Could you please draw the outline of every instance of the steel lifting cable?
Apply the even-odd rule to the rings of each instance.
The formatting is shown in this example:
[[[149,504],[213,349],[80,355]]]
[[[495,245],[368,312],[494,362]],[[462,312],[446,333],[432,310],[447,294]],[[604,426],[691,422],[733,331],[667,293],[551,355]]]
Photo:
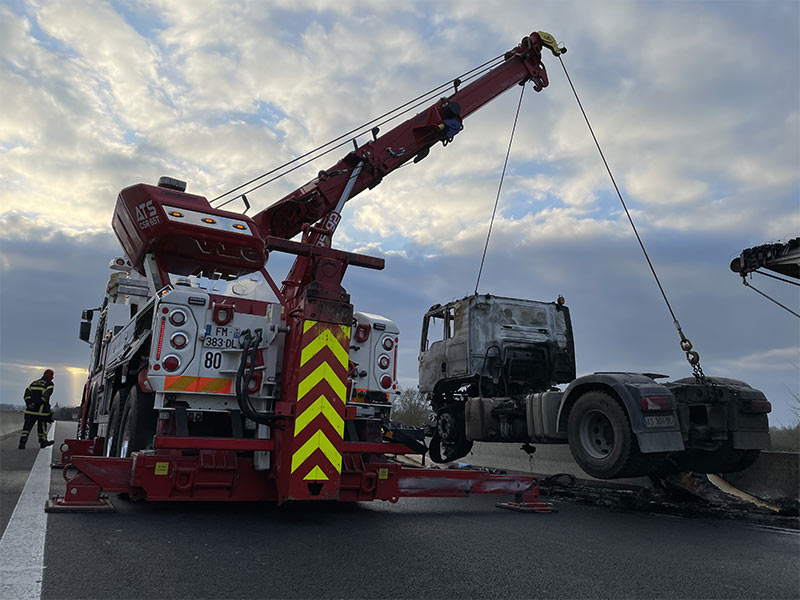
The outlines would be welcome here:
[[[481,260],[474,293],[477,295],[479,284],[493,226],[506,171],[507,166],[520,111],[522,101],[524,94],[525,88],[524,84],[521,88],[520,96],[514,120],[506,154],[492,214],[489,226]]]
[[[796,317],[800,318],[800,314],[776,300],[747,282],[746,278],[743,275],[742,279],[742,283],[747,287],[751,289],[773,303],[787,311]],[[769,277],[794,285],[800,285],[794,282],[755,270],[754,272]]]
[[[667,296],[641,238],[607,161],[572,81],[561,56],[558,56],[559,60],[589,130],[627,217],[653,276],[656,282],[671,316],[675,327],[680,337],[680,347],[685,352],[686,358],[692,368],[695,378],[700,382],[706,384],[707,380],[700,365],[699,353],[693,350],[692,343],[685,335],[667,297]]]
[[[378,123],[378,126],[385,124],[428,102],[432,96],[439,94],[442,90],[453,85],[453,81],[458,81],[460,85],[494,68],[504,54],[497,56],[466,72],[454,80],[450,80],[375,118],[335,138],[320,146],[294,158],[212,199],[211,203],[217,201],[289,166],[320,151],[341,140],[345,141],[298,165],[244,192],[246,194],[251,192],[349,143],[353,133],[357,137],[368,132],[371,126],[382,119],[394,115],[387,119]],[[231,202],[243,194],[239,194],[217,206],[219,208]]]
[[[367,133],[369,129],[361,130],[357,128],[321,146],[317,149],[306,153],[254,179],[250,183],[254,182],[287,166],[347,136],[347,139],[328,149],[261,183],[250,188],[241,194],[233,197],[220,204],[216,208],[222,207],[240,197],[250,193],[273,182],[282,177],[350,143],[352,139],[348,136],[353,132],[360,131],[354,137]],[[401,107],[409,107],[397,114],[377,123],[376,127],[382,126],[419,107],[428,104],[433,96],[437,95],[442,87],[449,86],[453,82],[449,82],[418,98],[424,98],[419,102],[410,106],[406,103]],[[465,79],[457,78],[462,84],[478,76],[495,66],[493,65],[469,76],[461,76]],[[376,118],[366,124],[367,126],[376,123]],[[240,189],[249,184],[243,184],[232,191]],[[396,110],[384,114],[389,115]],[[220,198],[228,194],[223,194]]]

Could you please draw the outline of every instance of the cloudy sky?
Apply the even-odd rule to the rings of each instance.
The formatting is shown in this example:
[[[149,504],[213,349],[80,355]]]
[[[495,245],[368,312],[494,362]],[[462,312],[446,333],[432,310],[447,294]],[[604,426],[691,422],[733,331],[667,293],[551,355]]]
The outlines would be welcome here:
[[[109,224],[118,190],[167,174],[188,181],[188,191],[212,198],[510,49],[532,30],[550,31],[570,49],[564,59],[684,329],[699,350],[706,373],[739,378],[764,391],[773,403],[772,423],[791,425],[800,369],[798,320],[745,288],[727,265],[743,248],[800,235],[800,4],[796,2],[624,2],[438,1],[282,0],[237,2],[206,0],[31,1],[1,0],[0,9],[0,402],[15,402],[44,365],[57,369],[56,401],[77,404],[89,348],[77,339],[80,310],[100,303],[110,258],[119,252]],[[547,301],[563,293],[572,311],[580,373],[602,370],[657,370],[676,378],[689,375],[671,320],[629,228],[556,58],[545,56],[551,87],[525,96],[480,291]],[[402,330],[401,383],[415,386],[420,317],[430,305],[472,293],[518,96],[513,90],[469,118],[452,146],[435,148],[424,162],[401,170],[348,204],[337,236],[339,247],[386,256],[388,268],[380,273],[351,269],[345,281],[357,308],[393,317]],[[248,196],[255,207],[265,207],[340,158],[335,153]],[[798,289],[757,276],[753,284],[798,309]]]

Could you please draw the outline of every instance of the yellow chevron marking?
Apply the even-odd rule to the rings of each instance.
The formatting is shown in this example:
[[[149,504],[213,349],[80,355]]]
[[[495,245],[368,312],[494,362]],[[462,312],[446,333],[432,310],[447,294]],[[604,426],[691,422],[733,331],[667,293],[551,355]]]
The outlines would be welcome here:
[[[336,411],[326,397],[320,396],[317,400],[298,416],[295,422],[295,437],[312,421],[320,414],[323,414],[340,436],[343,436],[344,422],[342,418]]]
[[[342,331],[347,338],[347,340],[350,340],[351,332],[351,327],[349,326],[344,325],[340,325],[340,327]]]
[[[309,458],[314,451],[320,449],[334,467],[337,472],[341,473],[341,465],[342,459],[341,455],[336,448],[320,430],[305,443],[296,451],[292,457],[291,473],[292,473]]]
[[[301,359],[300,366],[303,365],[325,347],[330,348],[333,353],[345,369],[348,365],[348,352],[343,348],[341,344],[335,337],[331,330],[325,329],[312,341],[305,346],[301,353]]]
[[[302,479],[307,480],[327,480],[329,479],[325,473],[321,470],[319,466],[316,466]]]
[[[303,332],[305,333],[306,332],[315,325],[317,324],[317,321],[307,320],[305,321],[304,322],[304,327]]]
[[[298,387],[298,400],[302,399],[314,386],[324,379],[328,382],[334,392],[341,401],[344,402],[346,393],[346,386],[326,362],[322,362],[314,371],[301,381]]]

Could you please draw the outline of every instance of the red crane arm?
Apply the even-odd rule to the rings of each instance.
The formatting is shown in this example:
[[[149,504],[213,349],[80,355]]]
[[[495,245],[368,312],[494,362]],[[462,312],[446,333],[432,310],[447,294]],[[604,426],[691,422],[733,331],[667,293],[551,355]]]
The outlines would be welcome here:
[[[326,235],[316,234],[315,243],[327,245],[338,222],[342,204],[364,190],[374,188],[387,175],[412,159],[417,162],[427,155],[431,146],[438,142],[448,143],[461,129],[463,119],[514,85],[532,81],[536,92],[548,85],[547,73],[541,61],[542,47],[546,46],[557,56],[560,52],[554,38],[545,32],[535,32],[524,38],[520,44],[505,54],[503,63],[460,89],[448,98],[442,98],[420,113],[351,152],[328,170],[320,172],[319,176],[252,217],[263,235],[290,239],[302,231],[304,224],[313,224],[328,216],[322,227],[331,233]]]

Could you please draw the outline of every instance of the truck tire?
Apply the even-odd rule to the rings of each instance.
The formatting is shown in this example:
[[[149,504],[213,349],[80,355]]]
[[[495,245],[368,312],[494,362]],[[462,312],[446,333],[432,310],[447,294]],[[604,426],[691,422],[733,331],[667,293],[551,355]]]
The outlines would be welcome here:
[[[129,393],[121,418],[119,434],[118,457],[129,457],[132,453],[146,448],[154,436],[156,427],[156,416],[153,410],[154,394],[142,392],[135,385]]]
[[[440,464],[454,461],[467,455],[472,448],[473,442],[466,438],[464,403],[457,403],[449,406],[447,410],[438,414],[434,433],[429,446],[429,456],[436,463]]]
[[[118,390],[113,394],[108,416],[108,424],[105,435],[105,456],[117,456],[118,442],[121,413],[124,407],[125,399],[125,395],[124,390]]]
[[[589,391],[579,397],[570,410],[568,422],[568,437],[570,450],[578,465],[591,476],[600,479],[614,479],[645,474],[644,461],[635,436],[632,431],[626,412],[614,398],[606,393],[598,391]]]

